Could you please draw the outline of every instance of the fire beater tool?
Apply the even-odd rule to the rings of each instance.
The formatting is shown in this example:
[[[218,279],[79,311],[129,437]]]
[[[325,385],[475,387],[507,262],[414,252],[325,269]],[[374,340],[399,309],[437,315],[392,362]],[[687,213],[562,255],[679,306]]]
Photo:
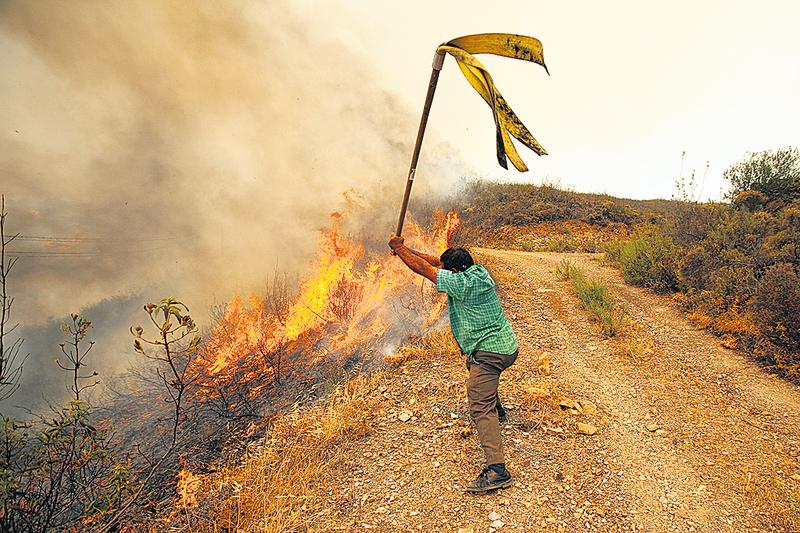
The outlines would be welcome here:
[[[541,65],[549,75],[544,59],[542,43],[537,39],[527,36],[499,33],[487,33],[460,37],[449,41],[439,46],[435,52],[429,84],[411,161],[397,227],[396,235],[401,235],[424,135],[440,72],[443,66],[446,53],[450,54],[455,60],[462,73],[470,84],[491,108],[496,128],[496,145],[498,162],[503,168],[508,169],[508,159],[519,172],[526,172],[528,168],[520,157],[510,138],[512,136],[540,156],[548,154],[522,123],[496,88],[489,72],[473,55],[485,53],[529,61]]]

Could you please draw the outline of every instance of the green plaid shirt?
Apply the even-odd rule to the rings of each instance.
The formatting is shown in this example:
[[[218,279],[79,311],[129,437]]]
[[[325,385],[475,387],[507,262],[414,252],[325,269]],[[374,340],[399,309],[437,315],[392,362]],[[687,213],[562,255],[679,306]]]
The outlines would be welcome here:
[[[495,290],[495,283],[485,268],[480,265],[473,265],[463,272],[454,273],[443,269],[437,270],[436,283],[437,292],[447,293],[449,318],[454,336],[462,352],[467,355],[479,350],[503,354],[513,354],[518,348],[517,339],[509,323],[505,317],[498,297]]]

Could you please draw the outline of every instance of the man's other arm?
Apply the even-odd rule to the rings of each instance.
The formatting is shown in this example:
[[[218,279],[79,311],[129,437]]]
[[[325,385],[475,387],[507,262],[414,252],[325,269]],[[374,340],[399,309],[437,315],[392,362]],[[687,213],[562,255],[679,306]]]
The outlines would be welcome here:
[[[429,263],[432,266],[436,268],[442,268],[443,264],[438,257],[414,250],[408,247],[406,247],[407,250]]]

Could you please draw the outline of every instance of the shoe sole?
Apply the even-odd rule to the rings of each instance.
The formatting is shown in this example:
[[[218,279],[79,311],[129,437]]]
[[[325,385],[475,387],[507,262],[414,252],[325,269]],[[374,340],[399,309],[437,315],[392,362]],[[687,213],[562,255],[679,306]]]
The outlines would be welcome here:
[[[482,494],[494,492],[503,489],[511,487],[513,484],[513,479],[510,479],[499,484],[481,489],[477,488],[473,488],[469,487],[465,489],[465,492],[475,494]]]

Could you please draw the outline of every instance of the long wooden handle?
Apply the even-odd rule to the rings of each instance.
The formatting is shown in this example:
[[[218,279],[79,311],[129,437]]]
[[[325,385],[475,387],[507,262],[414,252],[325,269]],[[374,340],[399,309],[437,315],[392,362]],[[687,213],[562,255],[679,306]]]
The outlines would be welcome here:
[[[445,54],[437,52],[434,57],[431,75],[416,140],[406,184],[405,190],[396,231],[396,235],[401,236],[411,191],[425,131],[436,88],[438,82],[439,74],[443,65]]]

